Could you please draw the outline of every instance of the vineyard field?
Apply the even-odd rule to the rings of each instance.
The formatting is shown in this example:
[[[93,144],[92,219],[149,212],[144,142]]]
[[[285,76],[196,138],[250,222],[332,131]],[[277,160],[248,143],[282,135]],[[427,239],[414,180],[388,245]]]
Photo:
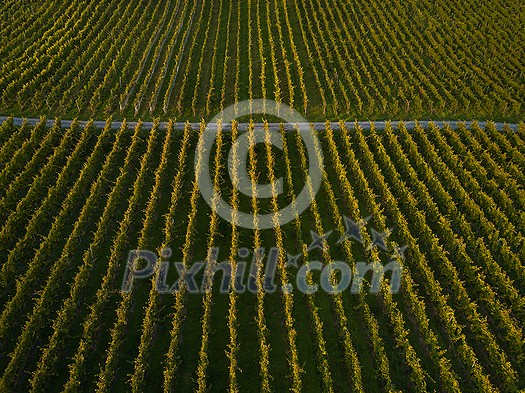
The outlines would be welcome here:
[[[331,0],[323,2],[291,0],[194,0],[155,2],[143,0],[75,0],[70,2],[11,0],[0,5],[0,58],[0,114],[32,117],[43,114],[50,118],[105,119],[109,117],[150,120],[157,117],[195,121],[206,120],[231,104],[247,99],[264,98],[286,103],[313,121],[335,120],[432,119],[494,120],[516,122],[525,120],[524,46],[525,30],[524,6],[521,1],[397,1],[363,1]]]
[[[353,0],[69,0],[4,0],[0,5],[0,308],[0,393],[158,392],[427,393],[525,393],[525,2],[517,0]]]
[[[450,127],[389,125],[380,130],[341,126],[315,131],[325,157],[321,187],[311,206],[289,223],[270,229],[245,229],[223,220],[201,197],[193,168],[202,161],[198,141],[205,126],[175,130],[170,122],[166,129],[123,126],[119,129],[97,128],[91,123],[47,126],[43,118],[39,124],[15,126],[11,117],[0,125],[0,252],[0,391],[7,391],[155,391],[328,392],[435,391],[492,392],[525,390],[524,322],[525,318],[525,126],[497,131],[493,124]],[[270,198],[249,198],[232,185],[238,174],[228,175],[228,152],[245,132],[251,137],[253,126],[242,132],[234,122],[227,131],[219,132],[211,153],[213,184],[225,200],[245,211],[271,212],[294,198],[306,182],[307,152],[298,132],[280,130],[282,150],[263,143],[249,150],[248,174],[257,183],[269,183],[282,176],[283,194],[272,191]],[[161,270],[123,289],[129,250],[147,249],[190,267],[208,258],[213,247],[218,249],[217,261],[228,261],[240,271],[243,260],[250,261],[258,249],[276,247],[300,258],[296,267],[285,253],[278,256],[273,290],[258,274],[242,279],[247,288],[265,286],[269,291],[220,293],[222,274],[216,274],[207,293],[192,293],[190,285],[172,293],[161,293],[154,288]],[[379,292],[300,293],[294,280],[302,264],[371,261],[386,263],[395,258],[403,267],[399,293],[389,292],[390,274]],[[346,217],[361,223],[362,243],[345,236]],[[172,264],[163,279],[169,288],[176,280],[177,274]],[[383,246],[370,247],[378,233],[387,233]],[[310,247],[317,233],[326,237],[322,247]],[[206,276],[202,270],[193,277],[200,284]],[[318,273],[310,278],[320,285]]]

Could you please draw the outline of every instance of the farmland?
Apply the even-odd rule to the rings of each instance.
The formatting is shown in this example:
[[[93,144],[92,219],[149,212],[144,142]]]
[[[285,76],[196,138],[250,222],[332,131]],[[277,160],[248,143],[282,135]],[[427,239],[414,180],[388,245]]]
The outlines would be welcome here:
[[[523,389],[524,247],[525,226],[524,205],[525,129],[497,131],[494,127],[418,127],[409,131],[402,125],[380,131],[329,127],[317,134],[325,154],[325,169],[319,193],[308,210],[288,224],[269,230],[249,230],[223,221],[200,196],[193,169],[200,128],[181,131],[122,127],[118,130],[73,126],[67,129],[42,125],[13,127],[11,118],[0,126],[2,179],[0,242],[4,255],[1,271],[0,362],[3,390],[60,391],[158,391],[225,391],[334,391],[435,390],[490,391]],[[215,279],[211,291],[200,295],[183,291],[163,295],[155,290],[152,279],[136,280],[128,293],[119,291],[129,249],[172,250],[171,260],[191,264],[207,258],[207,247],[219,247],[219,259],[238,263],[240,247],[252,250],[275,246],[308,261],[388,261],[396,245],[405,245],[401,291],[392,295],[384,285],[378,295],[345,291],[338,294],[282,292],[283,285],[295,283],[296,268],[279,257],[276,280],[277,292],[219,294],[220,276]],[[286,183],[284,194],[267,199],[248,198],[234,189],[226,171],[226,152],[238,136],[236,123],[231,131],[219,133],[212,155],[214,184],[231,203],[242,210],[275,211],[275,205],[291,200],[305,181],[294,176],[307,166],[304,144],[296,132],[282,132],[283,148],[250,150],[249,175],[270,181],[281,173]],[[358,220],[373,215],[366,228],[362,228],[363,245],[353,239],[337,241],[344,233],[343,215]],[[369,248],[371,228],[383,232],[392,227],[386,249]],[[312,230],[320,234],[334,230],[323,249],[308,250]],[[177,276],[170,272],[167,280],[171,285]]]
[[[525,7],[520,1],[439,1],[187,0],[156,2],[142,0],[5,1],[0,6],[0,361],[0,392],[477,392],[524,392],[525,382]]]
[[[208,119],[230,104],[247,99],[266,98],[288,104],[313,121],[368,119],[462,119],[523,120],[525,93],[523,57],[525,24],[523,4],[519,2],[439,1],[330,1],[322,2],[290,0],[282,1],[187,0],[156,3],[144,0],[124,1],[117,0],[60,2],[10,0],[0,7],[1,28],[0,113],[33,117],[37,114],[65,118],[104,119],[108,117],[150,119],[157,117],[199,121]]]

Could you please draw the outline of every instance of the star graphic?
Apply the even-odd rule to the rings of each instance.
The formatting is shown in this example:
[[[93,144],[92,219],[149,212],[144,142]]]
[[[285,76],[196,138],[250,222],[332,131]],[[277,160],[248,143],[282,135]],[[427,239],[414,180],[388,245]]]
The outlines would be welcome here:
[[[371,244],[367,247],[367,251],[375,247],[378,247],[385,251],[388,251],[388,249],[385,241],[389,236],[391,234],[391,230],[389,229],[383,233],[378,232],[372,228],[371,227],[372,239],[373,237]]]
[[[332,230],[328,231],[325,235],[320,235],[315,232],[311,230],[310,233],[312,238],[312,242],[308,247],[308,251],[310,251],[316,248],[318,248],[324,251],[324,242],[329,236],[332,232]]]
[[[300,253],[296,255],[292,255],[288,253],[287,254],[287,258],[286,267],[288,267],[292,266],[296,268],[298,268],[298,261],[302,254]]]
[[[367,218],[363,219],[356,223],[353,220],[346,216],[343,216],[343,220],[345,225],[346,230],[336,244],[339,244],[348,239],[352,238],[356,240],[362,244],[363,242],[361,234],[361,229],[365,227],[372,216],[368,216]]]
[[[407,245],[401,247],[396,245],[394,248],[392,257],[397,258],[401,258],[399,259],[405,260],[405,252],[408,247]]]

